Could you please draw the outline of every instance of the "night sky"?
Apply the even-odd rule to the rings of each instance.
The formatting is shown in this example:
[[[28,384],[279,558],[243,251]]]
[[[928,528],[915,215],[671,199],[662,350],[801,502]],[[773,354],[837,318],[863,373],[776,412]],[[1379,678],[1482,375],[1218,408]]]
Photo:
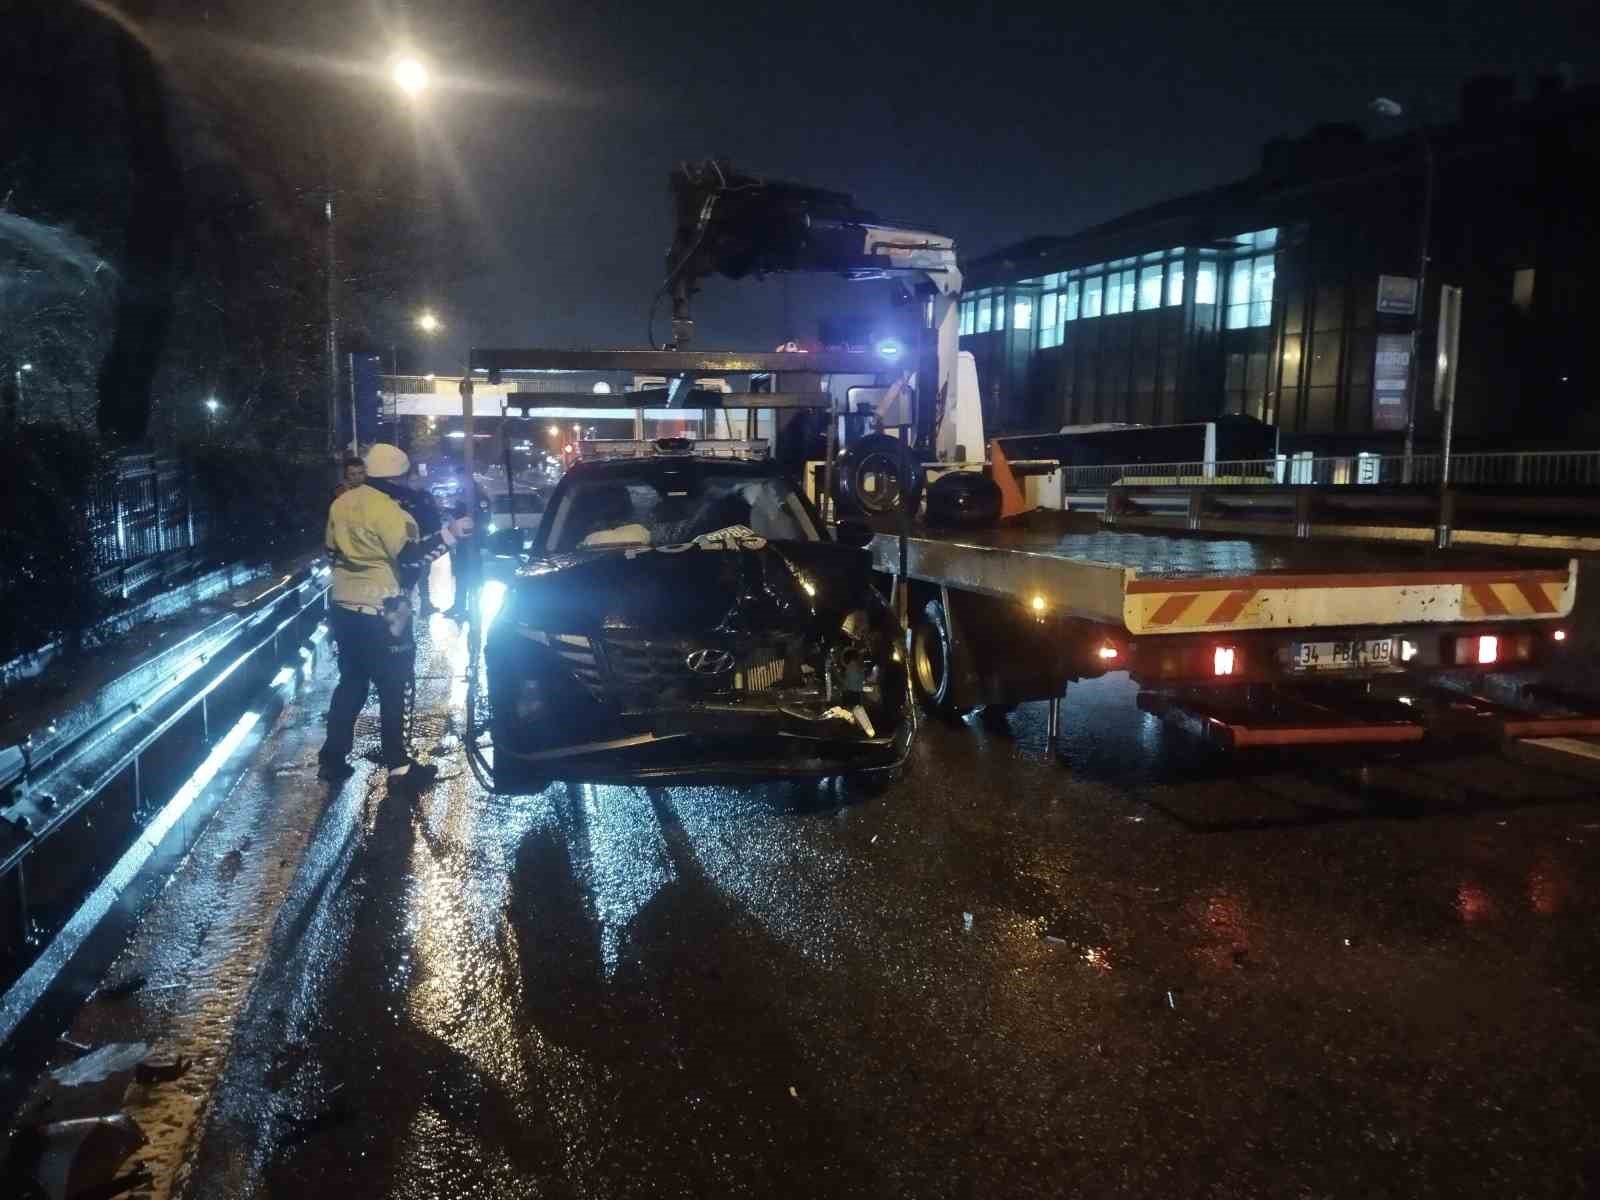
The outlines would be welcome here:
[[[545,5],[494,0],[409,5],[416,41],[446,80],[429,100],[431,132],[456,155],[485,256],[483,272],[437,299],[462,343],[640,346],[669,231],[666,177],[676,159],[724,155],[744,170],[851,191],[863,206],[953,233],[969,256],[1036,233],[1067,233],[1171,195],[1214,185],[1252,171],[1264,140],[1324,121],[1357,120],[1379,131],[1366,105],[1380,94],[1406,105],[1408,120],[1448,120],[1462,79],[1488,70],[1514,74],[1526,90],[1534,73],[1565,65],[1578,83],[1600,81],[1593,5],[1581,3],[1275,4],[1055,4],[1026,7],[877,3]],[[757,347],[813,332],[817,314],[831,302],[871,308],[884,287],[798,280],[709,284],[698,305],[700,344]]]

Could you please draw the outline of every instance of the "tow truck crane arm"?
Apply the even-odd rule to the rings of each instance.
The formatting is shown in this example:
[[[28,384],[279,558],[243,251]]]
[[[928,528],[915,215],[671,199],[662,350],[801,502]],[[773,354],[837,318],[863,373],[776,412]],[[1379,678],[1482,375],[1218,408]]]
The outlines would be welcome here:
[[[671,175],[674,221],[674,237],[660,294],[671,296],[673,337],[667,348],[684,350],[693,338],[692,299],[704,278],[717,274],[733,279],[787,272],[827,273],[862,280],[911,277],[931,301],[931,350],[936,358],[938,397],[932,412],[953,415],[957,409],[958,302],[962,284],[953,237],[887,222],[857,204],[849,194],[741,174],[722,161],[682,165]],[[955,421],[944,420],[935,435],[937,450],[946,455],[955,448]]]

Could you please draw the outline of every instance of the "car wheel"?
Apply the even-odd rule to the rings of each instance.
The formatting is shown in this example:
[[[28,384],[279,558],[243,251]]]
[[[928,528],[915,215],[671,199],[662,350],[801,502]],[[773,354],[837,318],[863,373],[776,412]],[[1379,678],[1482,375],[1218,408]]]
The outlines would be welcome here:
[[[941,604],[937,600],[928,602],[912,630],[910,658],[913,686],[919,699],[927,711],[953,720],[963,714],[952,702],[953,646],[946,617]]]

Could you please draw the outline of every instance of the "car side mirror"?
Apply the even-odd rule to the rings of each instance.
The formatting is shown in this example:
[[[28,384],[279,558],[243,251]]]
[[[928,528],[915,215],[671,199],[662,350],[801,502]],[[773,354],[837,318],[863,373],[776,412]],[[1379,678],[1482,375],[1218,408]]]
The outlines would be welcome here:
[[[848,520],[838,522],[835,528],[835,540],[839,544],[855,548],[864,548],[870,543],[874,535],[874,530],[863,522]]]

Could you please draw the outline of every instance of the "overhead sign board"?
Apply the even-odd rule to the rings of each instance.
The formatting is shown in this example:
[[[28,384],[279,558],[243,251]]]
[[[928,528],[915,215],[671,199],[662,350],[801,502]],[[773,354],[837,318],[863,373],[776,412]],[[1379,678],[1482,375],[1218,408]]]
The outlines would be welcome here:
[[[1410,315],[1416,313],[1417,301],[1417,280],[1413,277],[1405,276],[1379,275],[1376,310],[1380,313]]]
[[[1373,429],[1379,431],[1393,431],[1404,430],[1407,424],[1407,391],[1409,380],[1411,352],[1411,337],[1407,335],[1384,334],[1377,337],[1373,380]]]

